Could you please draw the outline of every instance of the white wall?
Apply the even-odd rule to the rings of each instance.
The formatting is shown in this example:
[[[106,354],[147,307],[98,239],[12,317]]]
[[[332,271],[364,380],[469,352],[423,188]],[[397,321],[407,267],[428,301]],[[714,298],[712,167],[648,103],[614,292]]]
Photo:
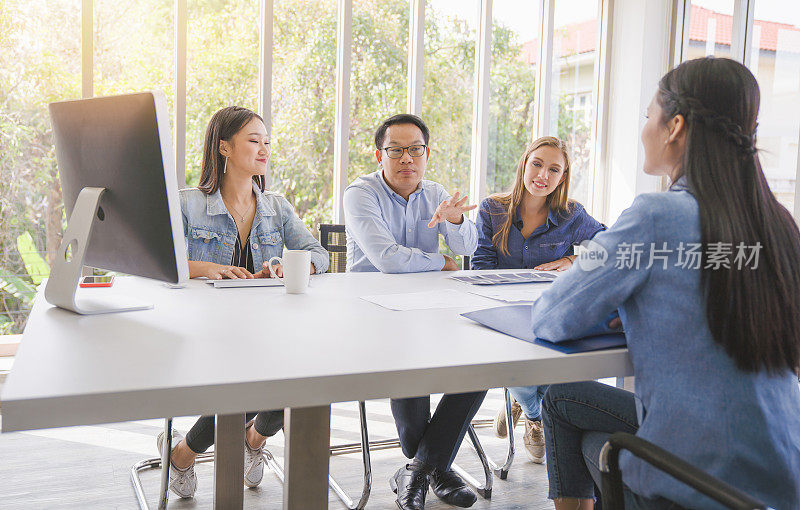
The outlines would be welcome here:
[[[608,126],[608,151],[604,166],[607,168],[604,206],[600,215],[604,223],[611,225],[623,210],[628,208],[637,194],[661,190],[661,179],[646,175],[642,170],[644,157],[640,136],[647,107],[656,90],[658,81],[670,66],[669,43],[672,0],[615,0],[611,50],[610,95]]]

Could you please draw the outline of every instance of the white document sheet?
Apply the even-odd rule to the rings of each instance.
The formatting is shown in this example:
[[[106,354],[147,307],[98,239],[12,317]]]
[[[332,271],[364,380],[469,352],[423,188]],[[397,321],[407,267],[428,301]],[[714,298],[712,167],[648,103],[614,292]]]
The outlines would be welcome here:
[[[479,306],[489,306],[493,303],[487,299],[474,294],[450,289],[408,293],[360,296],[362,299],[392,310],[401,311],[443,308],[453,308]]]
[[[545,290],[549,288],[550,284],[520,284],[512,286],[482,286],[484,287],[472,286],[468,292],[507,303],[531,303],[537,299]]]

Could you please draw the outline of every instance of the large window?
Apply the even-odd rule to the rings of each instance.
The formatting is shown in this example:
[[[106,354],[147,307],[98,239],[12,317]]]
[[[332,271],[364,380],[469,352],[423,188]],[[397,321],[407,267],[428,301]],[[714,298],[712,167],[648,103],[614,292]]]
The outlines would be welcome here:
[[[517,164],[526,147],[532,140],[535,103],[535,87],[540,29],[538,5],[534,2],[521,4],[512,0],[496,0],[493,4],[490,81],[491,85],[490,94],[489,147],[487,167],[487,191],[491,193],[509,191],[513,183]]]
[[[22,332],[36,288],[48,271],[47,263],[58,248],[63,226],[63,210],[47,102],[81,96],[81,73],[80,2],[76,0],[48,1],[37,0],[22,2],[0,1],[0,142],[0,274],[0,334],[13,334]]]
[[[476,0],[464,1],[454,4],[449,1],[428,0],[426,8],[423,95],[422,116],[431,131],[431,154],[427,169],[426,178],[439,182],[452,194],[459,190],[462,194],[469,193],[471,135],[472,130],[475,41],[478,4]]]
[[[477,0],[454,2],[450,0],[427,0],[425,14],[422,116],[431,131],[431,154],[427,167],[425,178],[441,183],[449,193],[460,192],[462,196],[469,193],[470,176],[476,40],[476,28],[479,13]],[[454,257],[457,263],[461,264],[461,257],[454,254],[440,237],[440,251]],[[471,197],[472,204],[479,197]]]
[[[732,31],[734,7],[734,0],[692,0],[689,21],[688,40],[684,41],[684,60],[706,56],[725,57],[731,58]]]
[[[171,58],[163,58],[174,54],[174,9],[170,3],[136,2],[122,3],[111,0],[95,0],[93,17],[94,41],[94,95],[100,96],[156,89],[165,92],[170,109],[170,120],[174,125],[174,113],[173,109],[175,84],[174,64]]]
[[[598,17],[596,0],[571,0],[557,2],[555,7],[550,106],[550,128],[547,132],[568,142],[572,157],[571,166],[570,197],[582,203],[587,204],[591,191],[593,173],[591,157],[594,143],[591,136],[594,114],[593,95],[595,84],[595,75]]]
[[[750,57],[750,68],[759,82],[761,97],[757,138],[760,159],[770,187],[780,202],[793,212],[795,197],[795,183],[798,167],[798,143],[800,139],[800,5],[761,1],[755,3],[755,17]]]
[[[257,0],[241,0],[222,2],[206,0],[188,3],[187,82],[186,115],[186,183],[190,186],[197,185],[200,175],[203,144],[206,126],[214,112],[223,107],[234,105],[245,107],[257,111],[259,90],[258,83],[259,6]],[[170,53],[163,53],[162,58],[171,60],[175,57]]]
[[[409,5],[408,0],[353,0],[352,40],[353,44],[350,100],[351,114],[348,179],[352,181],[357,177],[374,171],[378,168],[375,156],[374,133],[380,122],[392,115],[405,112],[408,67]]]
[[[272,90],[272,189],[284,194],[309,227],[313,228],[320,223],[329,223],[332,216],[333,188],[334,129],[336,82],[336,58],[337,2],[333,0],[310,2],[303,0],[277,0],[274,5],[273,27],[274,31]]]

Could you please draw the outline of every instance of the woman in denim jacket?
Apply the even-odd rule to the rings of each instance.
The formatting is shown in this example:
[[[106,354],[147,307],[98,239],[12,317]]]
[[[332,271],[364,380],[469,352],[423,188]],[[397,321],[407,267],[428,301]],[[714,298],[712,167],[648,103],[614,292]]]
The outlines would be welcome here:
[[[538,139],[528,146],[518,163],[513,189],[509,192],[492,195],[481,203],[478,214],[477,227],[479,234],[478,247],[472,258],[471,269],[504,269],[519,268],[563,271],[570,267],[574,258],[573,246],[591,238],[605,227],[588,214],[581,204],[568,199],[571,169],[566,144],[558,138],[547,136]],[[508,387],[512,397],[512,428],[524,413],[525,432],[523,439],[526,454],[532,462],[544,463],[545,452],[543,430],[541,420],[541,402],[547,386]],[[501,408],[494,420],[494,432],[499,437],[507,437],[506,412]]]
[[[594,257],[578,258],[576,266],[551,285],[534,305],[532,315],[534,335],[556,341],[576,337],[617,308],[625,330],[635,378],[635,393],[593,382],[550,385],[543,402],[550,497],[557,508],[592,509],[595,485],[600,485],[597,464],[601,447],[612,432],[622,431],[636,434],[759,500],[774,509],[800,509],[800,394],[797,375],[800,361],[800,231],[791,215],[775,198],[762,171],[754,141],[760,97],[758,84],[750,71],[735,60],[706,58],[684,62],[661,78],[641,135],[644,151],[644,170],[647,174],[668,176],[673,183],[668,192],[640,194],[614,225],[591,240]],[[723,506],[624,451],[620,457],[626,509],[719,508]]]
[[[310,274],[327,271],[329,261],[327,251],[313,238],[286,199],[276,193],[264,190],[266,167],[270,152],[270,143],[263,120],[252,111],[239,107],[226,107],[215,113],[208,125],[205,138],[200,185],[196,188],[181,190],[180,195],[184,231],[188,253],[190,277],[206,277],[212,279],[270,277],[266,262],[272,257],[281,255],[284,248],[311,251]],[[214,416],[202,416],[184,438],[174,432],[170,474],[170,489],[182,498],[193,497],[197,483],[194,467],[195,457],[209,448],[214,441]],[[266,438],[278,432],[283,427],[283,410],[247,413],[248,422],[245,445],[245,486],[256,487],[263,477],[263,448]],[[275,273],[282,276],[282,267],[276,266]],[[162,449],[163,437],[159,434],[158,447]]]

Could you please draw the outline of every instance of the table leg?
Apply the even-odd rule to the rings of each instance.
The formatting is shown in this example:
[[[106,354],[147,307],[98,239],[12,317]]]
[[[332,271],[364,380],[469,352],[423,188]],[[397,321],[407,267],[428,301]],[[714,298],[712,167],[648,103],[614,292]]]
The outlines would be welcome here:
[[[221,509],[243,508],[244,445],[245,437],[245,413],[226,415],[216,415],[215,439],[214,508]]]
[[[285,475],[283,503],[283,510],[293,510],[324,509],[328,508],[328,491],[330,428],[330,405],[307,408],[287,408],[285,412]]]

